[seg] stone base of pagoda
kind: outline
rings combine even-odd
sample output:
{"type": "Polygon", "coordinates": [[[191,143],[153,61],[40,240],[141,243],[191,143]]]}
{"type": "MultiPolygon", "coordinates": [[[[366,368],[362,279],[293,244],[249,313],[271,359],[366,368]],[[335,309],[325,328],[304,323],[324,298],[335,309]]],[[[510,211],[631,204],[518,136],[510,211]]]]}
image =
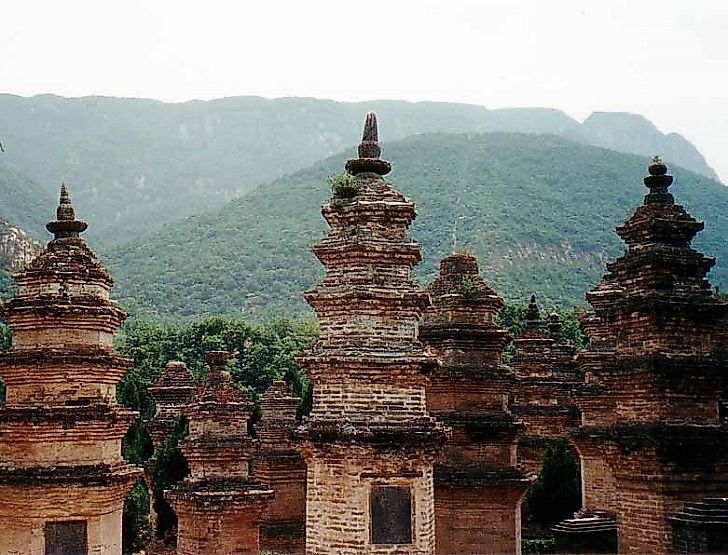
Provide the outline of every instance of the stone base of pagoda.
{"type": "Polygon", "coordinates": [[[327,555],[387,554],[432,555],[435,545],[435,528],[433,471],[434,449],[420,450],[404,443],[393,443],[375,445],[341,441],[328,443],[305,444],[303,450],[307,461],[306,554],[327,555]],[[385,497],[390,493],[397,497],[396,503],[388,504],[385,497]],[[396,508],[389,514],[373,506],[396,508]],[[375,496],[383,495],[385,500],[382,505],[375,501],[375,496]]]}
{"type": "Polygon", "coordinates": [[[272,489],[275,495],[260,525],[261,549],[280,554],[302,554],[305,550],[306,490],[306,465],[299,453],[293,452],[273,452],[263,453],[260,459],[255,461],[255,477],[272,489]]]}
{"type": "Polygon", "coordinates": [[[165,497],[172,507],[178,517],[177,548],[177,555],[220,555],[257,554],[260,550],[259,524],[273,495],[272,490],[257,483],[224,482],[206,483],[186,481],[165,492],[165,497]]]}
{"type": "Polygon", "coordinates": [[[668,519],[672,523],[673,551],[677,553],[728,553],[728,498],[707,498],[687,504],[685,508],[676,515],[668,519]]]}
{"type": "Polygon", "coordinates": [[[47,552],[47,548],[70,542],[89,554],[120,555],[122,551],[122,522],[123,504],[133,484],[141,475],[140,469],[122,464],[115,468],[102,465],[91,467],[75,467],[48,469],[0,470],[0,553],[16,555],[34,555],[47,552]]]}
{"type": "Polygon", "coordinates": [[[592,553],[601,553],[616,554],[618,541],[616,516],[610,513],[602,511],[584,511],[575,514],[573,518],[567,519],[554,526],[552,530],[556,541],[556,552],[573,554],[592,553]]]}
{"type": "Polygon", "coordinates": [[[530,482],[521,472],[512,468],[498,468],[476,467],[454,470],[437,466],[435,472],[435,494],[436,554],[447,555],[521,553],[521,501],[530,482]]]}

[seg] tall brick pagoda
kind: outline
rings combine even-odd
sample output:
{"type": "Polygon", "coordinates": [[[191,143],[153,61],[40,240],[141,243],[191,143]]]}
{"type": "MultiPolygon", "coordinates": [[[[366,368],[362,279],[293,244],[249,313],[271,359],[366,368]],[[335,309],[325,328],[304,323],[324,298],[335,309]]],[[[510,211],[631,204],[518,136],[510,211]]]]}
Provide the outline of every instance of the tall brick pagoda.
{"type": "Polygon", "coordinates": [[[444,555],[498,553],[521,553],[520,503],[529,481],[516,467],[515,452],[516,437],[523,427],[508,411],[508,394],[513,382],[513,372],[502,364],[502,351],[510,339],[509,333],[496,324],[497,313],[504,303],[480,276],[476,259],[468,254],[456,253],[441,260],[439,276],[427,288],[432,304],[426,311],[420,330],[420,338],[442,361],[441,367],[434,369],[427,387],[427,404],[431,414],[452,428],[452,435],[435,469],[436,552],[444,555]]]}
{"type": "MultiPolygon", "coordinates": [[[[728,496],[728,429],[719,411],[728,386],[726,359],[728,304],[713,295],[705,275],[715,262],[691,248],[691,240],[704,227],[676,204],[668,189],[673,180],[664,164],[655,157],[644,180],[649,190],[644,202],[617,232],[629,247],[624,255],[607,265],[608,272],[601,283],[587,295],[595,313],[585,323],[596,341],[581,358],[588,380],[575,399],[583,414],[582,426],[572,435],[582,458],[585,508],[606,509],[617,515],[619,553],[668,553],[686,546],[685,528],[699,534],[710,527],[710,512],[699,507],[717,506],[716,512],[726,511],[716,499],[728,496]],[[681,547],[673,533],[673,526],[680,528],[681,547]]],[[[717,551],[728,551],[724,542],[717,551]]]]}
{"type": "Polygon", "coordinates": [[[184,413],[188,420],[189,434],[180,447],[190,466],[190,476],[164,493],[178,517],[177,550],[178,555],[196,555],[202,553],[213,555],[230,555],[242,553],[258,553],[260,548],[259,535],[259,523],[273,495],[273,491],[252,478],[250,474],[250,464],[255,448],[254,441],[248,431],[248,423],[254,406],[245,393],[235,385],[225,367],[232,354],[225,351],[207,352],[206,357],[210,370],[204,383],[197,389],[184,413]]]}
{"type": "Polygon", "coordinates": [[[579,426],[580,416],[571,394],[572,390],[582,382],[581,375],[576,362],[576,348],[563,338],[563,327],[557,314],[550,314],[547,326],[542,319],[534,293],[529,302],[524,331],[514,339],[515,352],[511,365],[516,374],[516,381],[511,406],[512,411],[524,422],[527,431],[518,440],[518,463],[529,472],[539,473],[543,464],[543,458],[548,447],[556,441],[567,439],[569,431],[579,426]]]}
{"type": "Polygon", "coordinates": [[[261,548],[277,553],[296,554],[303,553],[305,549],[306,467],[298,445],[294,441],[292,435],[299,422],[296,417],[299,398],[292,395],[285,381],[278,380],[260,397],[262,417],[255,427],[259,441],[259,448],[255,463],[256,477],[273,489],[275,497],[271,503],[267,515],[261,523],[261,548]]]}
{"type": "Polygon", "coordinates": [[[155,414],[146,426],[156,450],[160,447],[171,433],[178,419],[181,415],[184,407],[189,401],[195,391],[197,384],[184,363],[171,360],[166,366],[158,380],[148,391],[155,403],[155,414]]]}
{"type": "Polygon", "coordinates": [[[121,554],[122,503],[141,470],[126,464],[121,455],[121,440],[137,414],[116,405],[116,385],[132,363],[113,349],[113,336],[127,315],[108,297],[113,280],[80,235],[88,226],[77,218],[66,186],[62,184],[57,219],[46,224],[54,237],[45,250],[15,277],[19,295],[3,306],[3,316],[13,333],[12,347],[0,357],[0,374],[7,388],[5,402],[0,411],[0,553],[24,554],[87,553],[121,554]]]}
{"type": "Polygon", "coordinates": [[[426,354],[418,338],[418,321],[428,303],[427,295],[413,282],[412,269],[421,259],[419,246],[406,233],[415,215],[415,205],[383,179],[392,166],[380,158],[375,114],[369,113],[357,157],[345,163],[353,183],[339,189],[321,211],[331,228],[330,234],[312,249],[327,270],[323,283],[305,295],[318,316],[320,331],[318,343],[297,360],[313,382],[313,409],[296,433],[302,442],[307,464],[307,500],[306,551],[311,554],[399,553],[432,554],[435,544],[433,469],[434,455],[444,439],[444,429],[427,413],[424,369],[435,362],[426,354]]]}

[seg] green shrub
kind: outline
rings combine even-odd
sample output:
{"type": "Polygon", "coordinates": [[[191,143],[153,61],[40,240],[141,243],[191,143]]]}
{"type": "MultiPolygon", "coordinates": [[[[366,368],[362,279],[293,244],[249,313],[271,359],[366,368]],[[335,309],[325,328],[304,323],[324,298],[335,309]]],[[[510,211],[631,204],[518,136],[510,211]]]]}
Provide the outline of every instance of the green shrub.
{"type": "Polygon", "coordinates": [[[460,291],[461,295],[465,298],[474,298],[480,291],[480,286],[478,282],[471,276],[467,275],[463,277],[461,282],[460,291]]]}
{"type": "Polygon", "coordinates": [[[360,185],[356,178],[347,173],[334,174],[336,175],[329,176],[328,180],[331,186],[333,195],[337,197],[346,198],[353,197],[359,189],[360,185]]]}

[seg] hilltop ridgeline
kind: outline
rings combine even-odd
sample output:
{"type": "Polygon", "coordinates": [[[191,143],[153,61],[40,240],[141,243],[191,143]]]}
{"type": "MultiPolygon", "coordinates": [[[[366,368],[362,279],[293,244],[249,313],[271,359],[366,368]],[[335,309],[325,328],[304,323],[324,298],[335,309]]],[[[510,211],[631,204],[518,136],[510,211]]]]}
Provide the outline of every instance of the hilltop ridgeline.
{"type": "MultiPolygon", "coordinates": [[[[93,225],[88,236],[102,248],[118,245],[160,228],[163,224],[224,206],[226,202],[249,191],[260,184],[294,172],[350,147],[357,142],[361,113],[374,109],[386,123],[384,134],[390,142],[419,132],[476,133],[496,132],[551,133],[584,143],[647,156],[660,152],[670,162],[714,178],[715,174],[691,142],[676,134],[665,135],[639,115],[596,112],[581,125],[561,111],[541,108],[489,110],[481,106],[448,103],[383,101],[347,103],[305,98],[265,99],[253,96],[170,104],[152,100],[93,97],[71,99],[48,95],[27,98],[0,94],[0,126],[5,151],[0,161],[28,176],[43,189],[43,215],[50,210],[59,181],[66,180],[76,193],[78,208],[93,225]]],[[[0,215],[30,230],[8,212],[4,201],[0,215]]]]}

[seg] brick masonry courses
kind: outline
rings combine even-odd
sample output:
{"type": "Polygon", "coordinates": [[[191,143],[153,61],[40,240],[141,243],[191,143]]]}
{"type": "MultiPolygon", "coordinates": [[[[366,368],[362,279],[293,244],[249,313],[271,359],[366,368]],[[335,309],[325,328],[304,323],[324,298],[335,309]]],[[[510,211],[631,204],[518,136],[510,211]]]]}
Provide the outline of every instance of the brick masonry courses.
{"type": "Polygon", "coordinates": [[[725,356],[728,304],[712,294],[705,274],[715,262],[691,248],[690,241],[704,226],[688,215],[667,190],[672,181],[660,159],[654,159],[644,180],[649,190],[644,203],[617,231],[629,247],[624,255],[606,266],[608,271],[601,283],[586,296],[594,309],[584,322],[592,338],[590,349],[579,356],[588,382],[576,392],[576,402],[582,412],[582,426],[571,434],[582,459],[585,509],[604,509],[616,515],[619,553],[666,553],[674,550],[672,517],[684,509],[689,502],[728,495],[728,429],[718,413],[727,388],[725,356]]]}
{"type": "Polygon", "coordinates": [[[178,555],[194,555],[198,554],[223,555],[258,553],[260,549],[259,525],[274,494],[272,490],[250,475],[250,465],[256,446],[248,431],[248,423],[254,406],[244,392],[234,384],[225,366],[232,354],[224,351],[212,351],[205,354],[210,369],[204,383],[198,387],[184,412],[189,428],[189,434],[181,443],[182,451],[189,464],[191,474],[164,494],[178,517],[177,550],[178,555]]]}
{"type": "Polygon", "coordinates": [[[441,260],[439,276],[426,288],[432,303],[426,311],[420,330],[421,341],[441,360],[441,366],[434,368],[427,386],[427,402],[430,413],[451,427],[452,432],[435,467],[436,553],[443,554],[521,553],[520,503],[529,481],[516,467],[515,440],[524,427],[508,410],[508,397],[514,378],[513,372],[502,364],[502,351],[510,339],[509,333],[496,324],[496,316],[503,302],[480,276],[476,259],[467,253],[456,253],[441,260]]]}
{"type": "Polygon", "coordinates": [[[368,114],[358,158],[346,162],[352,185],[339,189],[321,211],[331,228],[329,235],[312,250],[326,268],[325,280],[305,296],[317,315],[321,333],[316,345],[297,359],[313,383],[313,409],[296,433],[307,462],[306,552],[312,554],[406,553],[411,554],[432,554],[435,547],[433,463],[446,431],[427,412],[424,370],[437,362],[425,352],[418,338],[418,321],[429,300],[412,278],[412,267],[421,260],[419,246],[409,238],[406,230],[415,216],[415,206],[382,178],[391,168],[380,156],[375,115],[368,114]],[[391,522],[376,510],[378,495],[398,495],[399,520],[391,522]]]}
{"type": "Polygon", "coordinates": [[[43,252],[15,276],[19,294],[3,307],[3,317],[14,333],[12,347],[0,357],[0,374],[7,388],[6,401],[0,412],[0,553],[16,555],[43,553],[65,542],[88,553],[121,554],[122,511],[125,497],[142,470],[126,464],[121,455],[121,440],[137,414],[119,407],[115,399],[116,385],[132,362],[113,351],[113,335],[126,316],[109,297],[112,279],[80,235],[88,225],[76,218],[67,188],[63,185],[56,219],[46,226],[55,236],[43,252]]]}

